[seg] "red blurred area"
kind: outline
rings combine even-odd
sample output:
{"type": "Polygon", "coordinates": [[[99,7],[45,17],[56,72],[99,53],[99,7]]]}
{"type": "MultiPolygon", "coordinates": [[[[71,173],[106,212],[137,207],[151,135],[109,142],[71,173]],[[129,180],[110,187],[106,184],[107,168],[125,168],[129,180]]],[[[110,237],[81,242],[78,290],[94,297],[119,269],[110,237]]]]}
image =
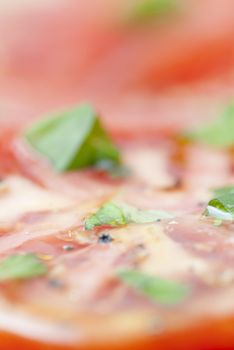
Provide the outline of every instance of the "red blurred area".
{"type": "Polygon", "coordinates": [[[110,128],[119,131],[121,135],[159,130],[161,132],[175,125],[180,127],[192,119],[195,113],[200,115],[200,119],[213,115],[213,105],[222,104],[234,94],[234,2],[230,0],[178,0],[179,10],[174,14],[146,23],[128,23],[124,20],[129,4],[133,5],[133,0],[95,0],[91,2],[78,0],[55,0],[36,2],[10,0],[8,4],[0,4],[0,110],[2,119],[18,121],[22,118],[36,117],[48,110],[58,108],[85,100],[93,103],[102,113],[110,128]]]}

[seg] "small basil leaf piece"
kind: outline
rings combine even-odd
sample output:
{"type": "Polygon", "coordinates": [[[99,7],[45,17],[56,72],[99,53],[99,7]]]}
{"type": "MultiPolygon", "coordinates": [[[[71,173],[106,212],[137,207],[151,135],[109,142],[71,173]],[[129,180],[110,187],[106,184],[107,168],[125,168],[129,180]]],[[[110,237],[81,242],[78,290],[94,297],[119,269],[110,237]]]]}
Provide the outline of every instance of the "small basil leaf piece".
{"type": "Polygon", "coordinates": [[[144,295],[153,301],[160,304],[171,305],[181,303],[187,296],[189,292],[189,287],[183,283],[169,280],[156,277],[134,270],[121,270],[117,272],[117,277],[128,286],[133,288],[140,293],[144,295]]]}
{"type": "Polygon", "coordinates": [[[226,148],[230,147],[234,145],[234,102],[226,108],[221,116],[217,119],[199,128],[184,134],[185,137],[193,141],[197,141],[209,145],[219,148],[226,148]]]}
{"type": "Polygon", "coordinates": [[[178,1],[174,0],[138,0],[133,2],[133,6],[129,6],[128,16],[127,14],[126,17],[126,21],[127,23],[136,24],[147,23],[153,21],[154,19],[163,17],[174,12],[178,9],[178,1]]]}
{"type": "Polygon", "coordinates": [[[124,225],[128,223],[126,217],[125,217],[123,212],[119,206],[114,203],[110,202],[104,205],[94,214],[89,217],[85,220],[85,230],[91,230],[95,227],[105,225],[115,226],[119,226],[124,225]]]}
{"type": "Polygon", "coordinates": [[[91,166],[102,160],[109,160],[116,164],[120,164],[120,156],[119,152],[110,139],[104,129],[98,116],[89,105],[83,105],[37,122],[30,128],[26,132],[25,136],[31,146],[48,159],[52,164],[56,170],[61,171],[73,170],[91,166]]]}
{"type": "Polygon", "coordinates": [[[213,191],[215,195],[216,196],[220,196],[229,194],[233,194],[234,196],[234,185],[228,185],[230,186],[226,186],[218,188],[213,189],[213,191]]]}
{"type": "Polygon", "coordinates": [[[18,254],[12,255],[6,258],[0,262],[0,281],[19,280],[27,279],[44,275],[47,271],[46,266],[39,260],[35,254],[27,253],[29,254],[18,254]]]}
{"type": "Polygon", "coordinates": [[[85,229],[90,230],[97,226],[107,225],[114,226],[112,227],[124,225],[131,223],[137,223],[141,224],[145,223],[149,223],[161,220],[162,219],[170,219],[174,217],[173,215],[164,211],[150,210],[142,210],[132,206],[126,204],[121,202],[112,202],[110,201],[103,205],[97,212],[86,219],[85,224],[85,229]]]}
{"type": "Polygon", "coordinates": [[[213,199],[209,201],[206,209],[204,213],[202,213],[206,216],[209,216],[217,219],[224,220],[233,220],[234,216],[234,194],[230,193],[228,193],[213,199]]]}

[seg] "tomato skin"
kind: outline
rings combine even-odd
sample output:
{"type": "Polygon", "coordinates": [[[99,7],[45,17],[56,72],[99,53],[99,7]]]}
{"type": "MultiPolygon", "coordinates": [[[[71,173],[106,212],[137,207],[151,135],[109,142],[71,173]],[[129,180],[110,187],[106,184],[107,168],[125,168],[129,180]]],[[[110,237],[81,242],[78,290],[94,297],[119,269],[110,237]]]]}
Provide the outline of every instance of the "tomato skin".
{"type": "MultiPolygon", "coordinates": [[[[202,42],[194,42],[194,46],[187,50],[181,48],[187,45],[186,41],[177,44],[174,48],[175,53],[173,57],[169,55],[162,56],[161,61],[157,64],[148,64],[148,67],[140,79],[136,79],[136,85],[145,86],[153,89],[172,85],[178,82],[183,83],[199,80],[201,78],[214,76],[233,65],[234,32],[230,30],[230,33],[226,33],[226,35],[205,40],[202,42]],[[180,45],[182,53],[180,52],[180,45]]],[[[173,43],[170,48],[173,52],[173,43]]]]}
{"type": "Polygon", "coordinates": [[[15,130],[5,128],[4,127],[0,133],[0,176],[4,177],[2,176],[16,172],[17,168],[17,165],[12,147],[11,146],[12,141],[14,138],[16,133],[15,130]]]}
{"type": "Polygon", "coordinates": [[[211,320],[208,322],[183,330],[140,339],[118,343],[95,344],[95,343],[80,345],[54,345],[41,343],[5,333],[0,333],[0,350],[7,350],[19,348],[26,350],[107,350],[111,348],[113,350],[156,350],[154,349],[163,350],[234,350],[234,333],[233,335],[234,317],[218,320],[211,320]]]}

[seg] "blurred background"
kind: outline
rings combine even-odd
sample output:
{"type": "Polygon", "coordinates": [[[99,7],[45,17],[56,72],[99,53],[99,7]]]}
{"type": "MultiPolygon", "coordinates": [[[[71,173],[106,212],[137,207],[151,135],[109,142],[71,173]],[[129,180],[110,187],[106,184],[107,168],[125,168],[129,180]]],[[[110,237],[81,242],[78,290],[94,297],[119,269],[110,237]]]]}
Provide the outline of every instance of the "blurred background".
{"type": "Polygon", "coordinates": [[[118,137],[154,137],[155,133],[163,135],[170,133],[174,129],[179,129],[216,115],[218,109],[234,97],[234,0],[228,0],[45,0],[0,0],[0,119],[8,125],[18,125],[26,120],[39,117],[46,112],[84,101],[91,102],[101,114],[112,133],[118,137]]]}

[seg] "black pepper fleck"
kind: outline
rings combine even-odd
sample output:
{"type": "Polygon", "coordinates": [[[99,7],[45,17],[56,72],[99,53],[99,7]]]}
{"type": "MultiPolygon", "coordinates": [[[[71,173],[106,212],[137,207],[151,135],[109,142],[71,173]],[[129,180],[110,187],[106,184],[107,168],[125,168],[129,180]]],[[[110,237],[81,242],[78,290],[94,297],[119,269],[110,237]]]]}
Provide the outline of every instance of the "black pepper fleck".
{"type": "Polygon", "coordinates": [[[102,244],[104,244],[109,243],[113,241],[113,239],[108,233],[104,233],[100,235],[98,239],[98,242],[102,244]]]}
{"type": "Polygon", "coordinates": [[[49,279],[48,282],[49,286],[51,287],[60,289],[64,287],[64,286],[63,282],[57,279],[52,278],[54,279],[49,279]]]}
{"type": "Polygon", "coordinates": [[[70,245],[64,245],[63,248],[65,251],[70,251],[74,250],[74,246],[70,245]]]}

